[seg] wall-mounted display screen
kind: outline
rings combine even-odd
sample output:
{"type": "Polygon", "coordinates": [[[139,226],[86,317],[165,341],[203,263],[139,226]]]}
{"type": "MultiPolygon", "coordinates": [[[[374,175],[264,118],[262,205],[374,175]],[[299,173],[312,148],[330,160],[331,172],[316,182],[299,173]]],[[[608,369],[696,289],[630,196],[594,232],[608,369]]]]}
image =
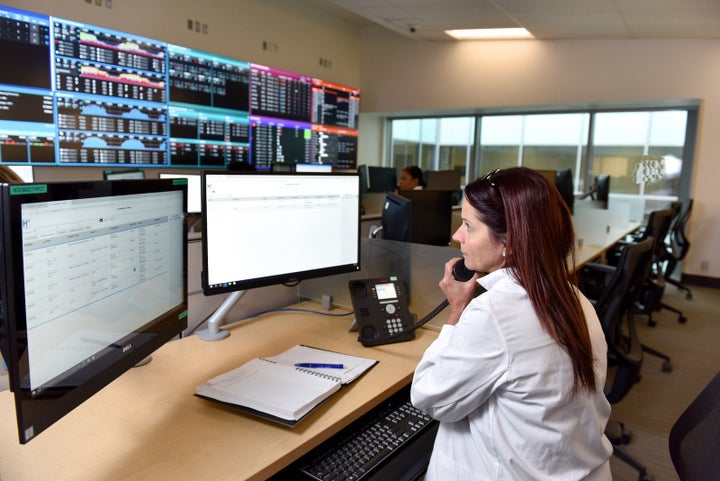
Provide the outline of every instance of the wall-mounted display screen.
{"type": "Polygon", "coordinates": [[[360,90],[307,76],[66,19],[0,6],[0,81],[0,163],[38,165],[209,168],[223,168],[234,162],[251,163],[259,170],[271,170],[271,165],[287,162],[291,170],[297,163],[328,164],[337,169],[356,169],[360,90]]]}

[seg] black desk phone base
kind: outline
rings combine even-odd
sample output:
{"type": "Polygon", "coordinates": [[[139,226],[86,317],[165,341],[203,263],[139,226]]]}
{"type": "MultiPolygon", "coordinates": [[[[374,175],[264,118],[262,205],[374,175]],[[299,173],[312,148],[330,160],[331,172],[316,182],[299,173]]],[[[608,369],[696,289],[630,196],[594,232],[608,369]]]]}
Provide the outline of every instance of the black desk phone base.
{"type": "MultiPolygon", "coordinates": [[[[358,341],[365,346],[371,346],[411,340],[415,337],[414,331],[432,319],[449,304],[446,299],[417,323],[415,315],[409,312],[407,297],[407,293],[404,286],[396,276],[391,276],[384,278],[376,278],[360,280],[350,280],[349,289],[358,331],[358,341]]],[[[468,282],[476,273],[466,267],[462,259],[453,265],[453,275],[457,281],[468,282]]]]}

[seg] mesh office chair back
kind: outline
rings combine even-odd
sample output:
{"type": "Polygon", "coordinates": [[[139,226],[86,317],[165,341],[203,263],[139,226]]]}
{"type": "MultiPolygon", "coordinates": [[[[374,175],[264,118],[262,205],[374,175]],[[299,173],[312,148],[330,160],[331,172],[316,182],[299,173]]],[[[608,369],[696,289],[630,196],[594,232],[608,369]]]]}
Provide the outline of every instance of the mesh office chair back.
{"type": "Polygon", "coordinates": [[[667,246],[668,256],[664,274],[667,282],[686,292],[687,299],[692,299],[692,291],[680,281],[674,279],[670,276],[674,274],[678,264],[685,258],[689,249],[690,245],[686,232],[687,223],[691,213],[693,204],[693,199],[689,199],[687,207],[678,217],[671,229],[669,237],[669,242],[667,246]]]}
{"type": "Polygon", "coordinates": [[[648,238],[643,241],[624,246],[620,260],[609,282],[595,304],[595,308],[602,325],[608,347],[608,364],[614,367],[612,381],[606,388],[606,395],[610,403],[616,403],[623,399],[637,381],[643,359],[642,348],[636,329],[633,308],[639,294],[638,288],[647,276],[651,263],[654,239],[648,238]]]}

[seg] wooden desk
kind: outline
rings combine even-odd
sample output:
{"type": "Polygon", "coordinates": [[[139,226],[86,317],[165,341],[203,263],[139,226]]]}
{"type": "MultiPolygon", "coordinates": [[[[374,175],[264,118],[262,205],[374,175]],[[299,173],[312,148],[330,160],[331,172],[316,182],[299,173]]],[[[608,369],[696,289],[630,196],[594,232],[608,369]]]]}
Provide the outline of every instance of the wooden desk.
{"type": "MultiPolygon", "coordinates": [[[[130,370],[25,446],[18,443],[13,396],[9,391],[0,392],[0,477],[1,481],[166,480],[262,480],[286,466],[340,430],[411,381],[413,372],[423,352],[436,336],[435,332],[420,328],[414,341],[366,348],[356,341],[357,334],[347,332],[351,317],[338,318],[304,313],[276,312],[228,326],[232,336],[220,342],[205,342],[194,336],[168,343],[154,353],[150,364],[130,370]],[[279,353],[296,344],[303,344],[376,359],[380,362],[363,376],[340,391],[294,428],[287,428],[193,396],[195,386],[207,379],[238,366],[251,358],[279,353]]],[[[319,304],[310,302],[298,306],[320,311],[319,304]]]]}

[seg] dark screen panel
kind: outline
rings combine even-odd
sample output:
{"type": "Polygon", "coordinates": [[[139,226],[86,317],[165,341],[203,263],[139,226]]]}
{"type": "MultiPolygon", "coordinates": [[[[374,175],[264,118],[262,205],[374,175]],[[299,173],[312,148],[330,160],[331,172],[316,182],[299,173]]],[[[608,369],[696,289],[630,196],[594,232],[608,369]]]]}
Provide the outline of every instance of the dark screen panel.
{"type": "Polygon", "coordinates": [[[0,63],[3,67],[0,71],[0,84],[7,84],[47,89],[51,88],[50,59],[50,51],[49,18],[45,16],[8,8],[0,8],[0,63]]]}

